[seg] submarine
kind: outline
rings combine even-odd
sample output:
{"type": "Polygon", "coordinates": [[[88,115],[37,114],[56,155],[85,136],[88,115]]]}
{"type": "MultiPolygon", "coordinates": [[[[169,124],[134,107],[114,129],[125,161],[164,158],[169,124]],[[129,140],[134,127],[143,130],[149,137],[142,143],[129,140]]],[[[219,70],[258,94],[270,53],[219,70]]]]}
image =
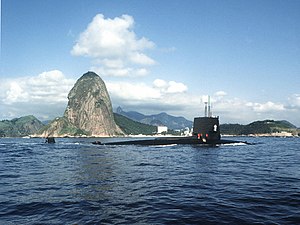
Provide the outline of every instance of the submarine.
{"type": "Polygon", "coordinates": [[[211,110],[210,98],[208,95],[208,101],[205,101],[205,111],[203,117],[195,117],[193,124],[193,131],[192,136],[184,137],[161,137],[153,139],[131,140],[120,141],[103,143],[99,141],[92,142],[92,144],[99,145],[129,145],[152,146],[177,145],[197,145],[212,146],[216,146],[224,144],[251,144],[243,141],[227,140],[221,139],[220,131],[219,118],[218,116],[213,116],[211,110]]]}

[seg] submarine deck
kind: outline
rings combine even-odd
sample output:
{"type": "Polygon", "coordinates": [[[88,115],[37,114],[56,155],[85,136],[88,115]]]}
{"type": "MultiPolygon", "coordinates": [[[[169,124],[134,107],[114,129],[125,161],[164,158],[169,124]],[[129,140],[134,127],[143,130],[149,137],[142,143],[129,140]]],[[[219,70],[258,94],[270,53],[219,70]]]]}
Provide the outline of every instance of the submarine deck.
{"type": "Polygon", "coordinates": [[[98,141],[92,142],[92,144],[99,145],[139,145],[143,146],[160,145],[170,145],[174,144],[189,145],[212,145],[229,144],[240,143],[249,144],[249,143],[241,141],[227,140],[219,140],[211,141],[207,140],[206,142],[201,139],[199,139],[195,137],[177,137],[171,138],[173,137],[168,137],[166,138],[145,139],[143,140],[132,140],[111,142],[103,143],[98,141]]]}

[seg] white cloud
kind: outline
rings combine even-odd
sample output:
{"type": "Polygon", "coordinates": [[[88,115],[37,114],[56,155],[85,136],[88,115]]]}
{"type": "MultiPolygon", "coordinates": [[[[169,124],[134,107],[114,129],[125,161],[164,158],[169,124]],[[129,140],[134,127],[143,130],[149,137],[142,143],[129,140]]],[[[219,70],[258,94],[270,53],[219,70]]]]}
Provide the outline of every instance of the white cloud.
{"type": "Polygon", "coordinates": [[[10,104],[14,102],[26,102],[29,96],[27,92],[25,92],[21,86],[16,82],[11,82],[9,86],[9,88],[6,92],[6,97],[4,98],[4,102],[8,104],[10,104]]]}
{"type": "Polygon", "coordinates": [[[66,78],[62,72],[58,70],[44,72],[36,76],[18,78],[1,80],[0,87],[1,105],[0,109],[1,117],[8,116],[22,116],[32,114],[42,117],[45,117],[56,114],[57,117],[61,114],[55,112],[55,110],[59,109],[61,110],[66,107],[68,93],[74,84],[75,80],[66,78]]]}
{"type": "Polygon", "coordinates": [[[155,101],[161,97],[161,93],[157,90],[143,83],[126,83],[128,82],[113,83],[108,82],[106,85],[108,89],[108,90],[113,97],[124,100],[128,102],[132,102],[136,101],[140,102],[141,101],[147,102],[151,101],[155,101]]]}
{"type": "Polygon", "coordinates": [[[187,90],[187,86],[182,83],[178,83],[174,81],[171,81],[168,83],[169,85],[166,92],[169,93],[181,93],[186,91],[187,90]]]}
{"type": "Polygon", "coordinates": [[[74,83],[74,79],[66,79],[62,72],[57,70],[52,71],[44,72],[37,76],[20,78],[8,80],[5,81],[5,86],[7,86],[2,89],[7,89],[6,94],[3,99],[3,103],[7,104],[11,104],[20,102],[24,102],[41,103],[36,101],[40,99],[44,102],[50,103],[50,104],[58,102],[66,102],[67,93],[70,89],[74,83]]]}
{"type": "Polygon", "coordinates": [[[256,103],[252,104],[253,110],[256,112],[265,112],[280,111],[284,111],[285,109],[284,105],[279,103],[274,103],[270,101],[269,101],[265,103],[256,103]]]}
{"type": "Polygon", "coordinates": [[[102,67],[94,66],[89,70],[93,71],[98,74],[105,74],[106,76],[125,77],[141,77],[146,75],[150,72],[145,68],[141,68],[123,67],[102,67]]]}
{"type": "Polygon", "coordinates": [[[153,84],[154,88],[158,89],[163,93],[182,93],[186,91],[187,91],[187,86],[182,83],[173,81],[170,81],[168,82],[161,79],[157,79],[153,81],[153,84]]]}
{"type": "Polygon", "coordinates": [[[165,80],[159,79],[157,79],[153,81],[153,83],[154,87],[159,88],[165,88],[167,86],[167,82],[165,80]]]}
{"type": "Polygon", "coordinates": [[[130,61],[136,64],[145,65],[151,65],[155,64],[155,61],[144,54],[140,53],[135,53],[130,56],[130,61]]]}
{"type": "Polygon", "coordinates": [[[144,76],[148,74],[150,72],[145,68],[141,68],[136,70],[136,75],[140,76],[144,76]]]}
{"type": "Polygon", "coordinates": [[[288,102],[289,102],[292,108],[300,108],[300,94],[294,94],[288,98],[288,102]]]}
{"type": "Polygon", "coordinates": [[[147,73],[141,71],[140,67],[154,65],[155,61],[144,53],[145,50],[153,48],[155,44],[144,37],[138,38],[133,30],[134,26],[134,21],[133,17],[126,15],[112,19],[108,18],[107,19],[101,14],[97,14],[93,19],[86,29],[86,30],[81,33],[76,43],[71,50],[71,54],[75,56],[84,56],[93,58],[94,66],[91,68],[98,71],[102,71],[100,75],[119,76],[137,76],[146,75],[147,73]]]}
{"type": "Polygon", "coordinates": [[[153,113],[159,113],[164,111],[178,115],[190,116],[189,112],[194,112],[196,108],[198,111],[200,102],[197,96],[191,96],[186,93],[187,87],[182,83],[177,82],[173,81],[167,81],[159,79],[155,79],[151,85],[144,83],[138,82],[134,83],[122,82],[117,83],[115,82],[107,82],[106,84],[113,103],[114,107],[120,106],[148,114],[153,113]]]}
{"type": "Polygon", "coordinates": [[[116,68],[116,69],[125,67],[124,66],[124,62],[120,59],[100,59],[94,62],[97,64],[97,63],[100,64],[104,65],[104,66],[113,69],[111,68],[116,68]]]}
{"type": "Polygon", "coordinates": [[[263,102],[253,102],[238,98],[235,97],[233,98],[226,95],[225,97],[221,98],[214,98],[214,102],[213,107],[214,112],[221,116],[226,122],[233,123],[237,122],[245,124],[256,120],[275,119],[282,120],[280,119],[285,119],[290,120],[287,117],[290,113],[289,109],[281,103],[275,103],[271,101],[263,102]]]}
{"type": "MultiPolygon", "coordinates": [[[[187,92],[187,88],[185,85],[180,83],[167,81],[160,79],[153,80],[152,86],[145,83],[108,83],[107,85],[114,107],[121,106],[126,110],[135,110],[147,114],[166,112],[172,115],[183,116],[191,120],[195,117],[204,115],[204,105],[202,99],[202,97],[207,95],[194,95],[187,92]],[[184,86],[185,88],[174,88],[177,92],[172,92],[169,87],[176,87],[178,86],[184,86]],[[179,90],[185,90],[184,92],[180,92],[179,90]]],[[[256,120],[274,119],[279,120],[285,119],[297,124],[300,118],[300,114],[299,109],[289,109],[289,106],[286,106],[280,103],[275,103],[271,101],[261,102],[254,102],[230,96],[224,91],[219,91],[211,96],[212,109],[213,115],[220,116],[220,123],[237,123],[246,124],[256,120]]],[[[294,96],[294,101],[298,100],[298,96],[294,96]]]]}
{"type": "Polygon", "coordinates": [[[214,96],[222,98],[228,94],[224,91],[217,91],[214,95],[214,96]]]}

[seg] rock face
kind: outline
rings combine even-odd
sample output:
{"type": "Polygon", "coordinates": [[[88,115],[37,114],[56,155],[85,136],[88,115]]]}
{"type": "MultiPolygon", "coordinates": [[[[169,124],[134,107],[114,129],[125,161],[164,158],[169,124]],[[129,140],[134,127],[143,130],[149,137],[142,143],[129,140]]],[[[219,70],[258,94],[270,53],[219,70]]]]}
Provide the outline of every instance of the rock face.
{"type": "Polygon", "coordinates": [[[77,81],[71,90],[68,95],[68,104],[63,117],[55,119],[45,130],[41,136],[78,136],[82,135],[95,136],[111,136],[123,134],[120,128],[115,124],[110,98],[104,82],[98,75],[93,72],[87,72],[77,81]]]}

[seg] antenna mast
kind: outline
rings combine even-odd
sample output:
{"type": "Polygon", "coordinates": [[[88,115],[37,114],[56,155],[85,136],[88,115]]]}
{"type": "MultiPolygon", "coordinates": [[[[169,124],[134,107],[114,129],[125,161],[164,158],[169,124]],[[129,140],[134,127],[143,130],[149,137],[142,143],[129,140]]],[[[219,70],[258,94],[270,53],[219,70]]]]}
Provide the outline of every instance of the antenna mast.
{"type": "Polygon", "coordinates": [[[212,117],[212,113],[211,108],[212,110],[211,104],[210,97],[208,94],[207,96],[203,96],[202,100],[204,103],[205,104],[204,117],[212,117]]]}
{"type": "Polygon", "coordinates": [[[205,109],[204,116],[207,117],[208,115],[208,102],[204,102],[205,104],[205,109]]]}
{"type": "Polygon", "coordinates": [[[212,109],[211,105],[210,96],[208,96],[208,117],[212,117],[212,113],[211,109],[212,109]]]}

